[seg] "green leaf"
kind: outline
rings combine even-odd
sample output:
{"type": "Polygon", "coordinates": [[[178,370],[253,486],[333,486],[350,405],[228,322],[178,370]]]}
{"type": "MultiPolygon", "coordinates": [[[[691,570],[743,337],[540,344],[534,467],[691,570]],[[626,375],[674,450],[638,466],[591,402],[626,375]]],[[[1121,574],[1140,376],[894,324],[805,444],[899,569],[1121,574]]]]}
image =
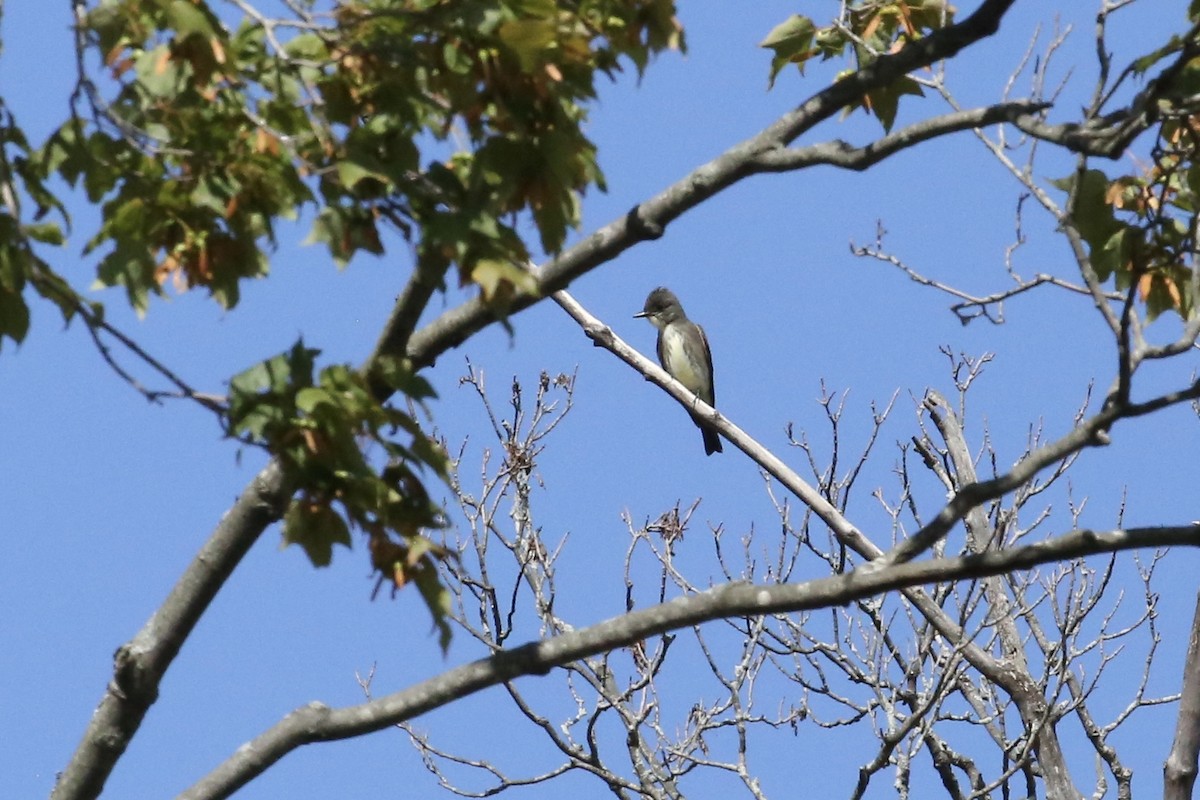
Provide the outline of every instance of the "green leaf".
{"type": "Polygon", "coordinates": [[[1109,245],[1110,239],[1122,229],[1122,225],[1115,217],[1112,207],[1106,199],[1110,183],[1108,177],[1101,171],[1092,169],[1084,172],[1077,188],[1075,184],[1078,176],[1072,175],[1065,178],[1051,181],[1052,185],[1067,192],[1074,191],[1076,195],[1072,220],[1076,228],[1094,252],[1103,249],[1109,245]]]}
{"type": "Polygon", "coordinates": [[[769,83],[772,87],[779,72],[789,63],[796,63],[803,75],[804,63],[815,53],[812,46],[816,29],[811,19],[803,15],[795,14],[775,27],[758,46],[774,50],[769,77],[769,83]]]}
{"type": "Polygon", "coordinates": [[[311,413],[322,405],[329,405],[336,406],[335,400],[325,388],[307,387],[296,393],[295,404],[297,409],[306,413],[311,413]]]}
{"type": "Polygon", "coordinates": [[[905,95],[924,96],[920,85],[913,79],[907,76],[903,76],[887,86],[868,92],[866,106],[879,120],[885,131],[890,131],[893,127],[898,110],[900,98],[905,95]]]}
{"type": "Polygon", "coordinates": [[[414,436],[412,451],[424,463],[432,468],[437,475],[445,480],[448,480],[450,463],[448,455],[443,447],[431,439],[422,435],[414,436]]]}
{"type": "Polygon", "coordinates": [[[557,4],[555,0],[509,0],[508,4],[518,13],[523,16],[546,18],[551,17],[557,13],[557,4]]]}
{"type": "Polygon", "coordinates": [[[285,546],[295,544],[302,547],[312,564],[317,567],[325,567],[331,563],[333,547],[336,543],[351,548],[352,542],[348,526],[341,516],[327,505],[301,497],[293,500],[284,516],[283,525],[283,541],[285,546]]]}
{"type": "Polygon", "coordinates": [[[304,347],[301,339],[290,350],[254,365],[233,377],[230,381],[228,418],[231,430],[237,433],[246,433],[255,439],[268,444],[286,432],[295,412],[295,393],[312,385],[314,361],[320,351],[304,347]]]}
{"type": "Polygon", "coordinates": [[[495,310],[504,311],[518,290],[530,294],[539,294],[538,283],[531,273],[507,260],[484,258],[475,262],[471,272],[471,280],[480,286],[485,302],[495,310]]]}
{"type": "Polygon", "coordinates": [[[433,623],[439,634],[439,645],[443,652],[446,652],[452,637],[451,629],[447,621],[452,609],[452,599],[449,591],[438,578],[437,572],[431,565],[426,568],[417,571],[413,578],[433,618],[433,623]]]}
{"type": "Polygon", "coordinates": [[[529,72],[543,60],[545,52],[555,42],[557,27],[554,19],[521,19],[506,22],[501,25],[498,31],[499,38],[517,57],[524,71],[529,72]]]}
{"type": "Polygon", "coordinates": [[[317,33],[308,32],[296,36],[288,41],[283,48],[285,53],[289,58],[313,61],[320,61],[328,58],[328,48],[324,40],[317,33]]]}
{"type": "Polygon", "coordinates": [[[1169,86],[1171,94],[1177,98],[1190,98],[1200,91],[1200,65],[1193,60],[1189,62],[1173,76],[1169,86]]]}
{"type": "Polygon", "coordinates": [[[20,292],[0,290],[0,344],[6,336],[18,344],[22,342],[28,332],[30,321],[29,309],[20,292]]]}
{"type": "Polygon", "coordinates": [[[11,218],[0,214],[0,289],[11,292],[21,293],[30,270],[29,253],[21,244],[18,237],[13,235],[12,229],[17,227],[11,218]]]}
{"type": "Polygon", "coordinates": [[[65,237],[61,228],[57,223],[49,222],[45,223],[35,223],[22,226],[22,230],[23,234],[36,241],[48,244],[59,246],[65,243],[65,237]]]}
{"type": "Polygon", "coordinates": [[[353,158],[349,157],[338,162],[337,167],[338,179],[349,189],[354,190],[364,180],[370,179],[386,186],[391,182],[382,165],[375,160],[361,157],[353,158]]]}
{"type": "Polygon", "coordinates": [[[278,393],[286,391],[288,385],[294,382],[304,386],[311,385],[314,361],[320,350],[305,348],[301,339],[290,350],[259,363],[245,370],[232,378],[229,385],[233,391],[245,394],[253,394],[267,390],[278,393]]]}
{"type": "Polygon", "coordinates": [[[1154,65],[1163,59],[1176,52],[1182,47],[1182,40],[1176,34],[1163,46],[1133,61],[1130,67],[1134,75],[1142,75],[1154,65]]]}
{"type": "Polygon", "coordinates": [[[417,400],[437,397],[432,385],[422,376],[413,370],[409,360],[386,354],[376,359],[371,368],[373,374],[388,386],[410,398],[417,400]]]}
{"type": "Polygon", "coordinates": [[[169,26],[177,32],[182,39],[192,35],[199,35],[205,38],[213,38],[218,35],[214,19],[205,14],[207,7],[185,0],[171,0],[166,9],[166,18],[169,26]]]}
{"type": "Polygon", "coordinates": [[[321,242],[325,243],[338,266],[344,267],[359,249],[376,254],[382,254],[384,250],[374,219],[368,211],[352,206],[330,206],[321,210],[314,221],[309,236],[305,239],[306,244],[321,242]]]}
{"type": "Polygon", "coordinates": [[[1110,276],[1117,275],[1118,288],[1127,288],[1129,284],[1129,268],[1134,250],[1141,245],[1141,230],[1117,222],[1118,227],[1100,248],[1089,245],[1091,263],[1100,281],[1107,281],[1110,276]]]}

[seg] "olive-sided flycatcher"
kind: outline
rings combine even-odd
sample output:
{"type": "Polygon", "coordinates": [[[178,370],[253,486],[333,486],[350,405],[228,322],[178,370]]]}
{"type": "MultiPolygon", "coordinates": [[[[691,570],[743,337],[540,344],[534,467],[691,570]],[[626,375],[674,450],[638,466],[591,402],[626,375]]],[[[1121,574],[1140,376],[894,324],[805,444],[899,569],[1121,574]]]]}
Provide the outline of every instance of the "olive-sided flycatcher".
{"type": "MultiPolygon", "coordinates": [[[[702,328],[688,319],[677,297],[668,288],[660,287],[653,290],[646,299],[643,311],[633,316],[648,319],[658,331],[657,350],[658,359],[665,371],[710,406],[715,405],[712,358],[707,338],[702,328]]],[[[706,455],[724,451],[717,433],[693,413],[693,420],[702,432],[706,455]]]]}

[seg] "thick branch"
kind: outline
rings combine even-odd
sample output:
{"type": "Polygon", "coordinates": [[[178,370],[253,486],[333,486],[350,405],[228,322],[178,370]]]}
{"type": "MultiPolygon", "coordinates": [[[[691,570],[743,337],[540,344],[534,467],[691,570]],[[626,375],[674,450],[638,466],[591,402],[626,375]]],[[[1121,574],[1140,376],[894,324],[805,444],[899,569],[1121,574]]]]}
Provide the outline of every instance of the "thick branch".
{"type": "Polygon", "coordinates": [[[435,291],[442,286],[448,266],[436,270],[418,262],[408,283],[396,302],[373,351],[367,360],[364,369],[372,380],[372,390],[381,401],[393,393],[393,389],[373,375],[371,371],[377,364],[378,359],[382,354],[404,352],[421,315],[425,310],[435,291]]]}
{"type": "Polygon", "coordinates": [[[294,749],[309,743],[345,739],[381,730],[474,693],[524,675],[544,675],[554,667],[681,628],[727,617],[790,613],[842,605],[876,595],[922,585],[999,575],[1063,560],[1133,549],[1172,546],[1200,546],[1200,526],[1140,528],[1105,532],[1078,530],[1058,538],[1013,549],[902,564],[874,570],[858,569],[845,574],[797,584],[758,585],[738,582],[627,614],[546,640],[534,641],[448,671],[408,689],[360,705],[334,709],[316,702],[295,710],[269,730],[237,749],[236,753],[204,779],[180,795],[181,800],[215,800],[228,797],[294,749]]]}
{"type": "Polygon", "coordinates": [[[264,528],[279,517],[290,494],[280,468],[273,461],[254,479],[223,518],[162,605],[132,641],[121,647],[114,656],[115,673],[74,755],[57,781],[51,798],[90,798],[99,796],[107,778],[151,704],[156,700],[162,677],[213,598],[264,528]]]}
{"type": "Polygon", "coordinates": [[[1189,644],[1183,672],[1182,691],[1174,741],[1169,755],[1164,765],[1164,800],[1190,800],[1193,796],[1193,788],[1197,775],[1197,764],[1200,751],[1200,595],[1198,595],[1189,644]]]}

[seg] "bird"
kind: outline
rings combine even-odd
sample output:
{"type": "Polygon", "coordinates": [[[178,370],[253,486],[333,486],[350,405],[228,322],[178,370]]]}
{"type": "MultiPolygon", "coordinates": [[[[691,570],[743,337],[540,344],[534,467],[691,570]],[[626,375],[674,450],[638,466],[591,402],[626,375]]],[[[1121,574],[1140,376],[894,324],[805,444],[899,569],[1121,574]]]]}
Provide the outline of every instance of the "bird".
{"type": "MultiPolygon", "coordinates": [[[[664,286],[651,291],[644,304],[643,311],[633,317],[646,319],[658,330],[657,349],[658,360],[665,371],[710,406],[715,406],[715,397],[711,351],[705,332],[700,326],[688,319],[676,295],[664,286]]],[[[718,433],[693,412],[693,421],[701,429],[706,455],[724,451],[718,433]]]]}

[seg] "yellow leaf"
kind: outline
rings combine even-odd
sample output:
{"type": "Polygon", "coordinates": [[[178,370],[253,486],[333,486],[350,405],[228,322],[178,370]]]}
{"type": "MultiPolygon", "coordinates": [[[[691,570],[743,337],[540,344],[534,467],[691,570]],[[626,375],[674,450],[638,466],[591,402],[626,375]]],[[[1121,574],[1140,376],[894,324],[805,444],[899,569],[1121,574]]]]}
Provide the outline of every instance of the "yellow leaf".
{"type": "Polygon", "coordinates": [[[531,273],[508,261],[497,259],[479,259],[471,270],[471,280],[480,286],[486,302],[490,304],[498,303],[502,305],[511,300],[517,290],[532,294],[538,294],[537,281],[531,273]]]}

